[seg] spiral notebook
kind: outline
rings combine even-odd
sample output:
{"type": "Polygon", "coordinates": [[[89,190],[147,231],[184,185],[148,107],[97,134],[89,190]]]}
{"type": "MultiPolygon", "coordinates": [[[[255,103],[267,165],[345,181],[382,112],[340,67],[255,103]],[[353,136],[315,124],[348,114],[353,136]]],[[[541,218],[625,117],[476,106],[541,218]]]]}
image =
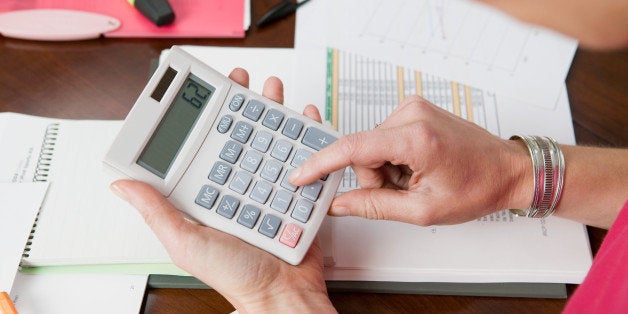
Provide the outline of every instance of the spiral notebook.
{"type": "Polygon", "coordinates": [[[3,112],[0,116],[0,143],[3,153],[0,157],[0,182],[48,181],[50,186],[31,233],[31,238],[23,253],[22,267],[116,264],[172,263],[166,252],[136,210],[116,197],[108,188],[109,180],[102,172],[101,159],[121,124],[121,121],[75,120],[51,119],[3,112]]]}

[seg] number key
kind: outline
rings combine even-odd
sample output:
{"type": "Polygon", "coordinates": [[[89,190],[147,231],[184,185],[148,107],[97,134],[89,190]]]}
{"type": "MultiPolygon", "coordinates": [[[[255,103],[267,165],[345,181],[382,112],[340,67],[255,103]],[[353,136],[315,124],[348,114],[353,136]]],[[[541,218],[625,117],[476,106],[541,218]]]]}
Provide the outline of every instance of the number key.
{"type": "Polygon", "coordinates": [[[272,185],[264,181],[258,181],[254,186],[250,194],[250,198],[262,204],[266,203],[267,200],[272,191],[272,185]]]}
{"type": "Polygon", "coordinates": [[[261,163],[263,157],[259,152],[252,150],[250,150],[245,154],[243,158],[240,167],[252,173],[255,173],[261,163]]]}
{"type": "Polygon", "coordinates": [[[268,159],[262,169],[260,175],[263,178],[273,183],[277,181],[278,177],[282,170],[283,166],[283,164],[276,160],[272,159],[268,159]]]}
{"type": "Polygon", "coordinates": [[[275,144],[271,152],[271,156],[285,162],[287,160],[290,153],[292,149],[292,144],[286,140],[280,139],[275,144]]]}
{"type": "Polygon", "coordinates": [[[263,131],[258,131],[255,136],[251,144],[251,147],[261,152],[266,152],[268,149],[272,141],[272,136],[269,132],[263,131]]]}

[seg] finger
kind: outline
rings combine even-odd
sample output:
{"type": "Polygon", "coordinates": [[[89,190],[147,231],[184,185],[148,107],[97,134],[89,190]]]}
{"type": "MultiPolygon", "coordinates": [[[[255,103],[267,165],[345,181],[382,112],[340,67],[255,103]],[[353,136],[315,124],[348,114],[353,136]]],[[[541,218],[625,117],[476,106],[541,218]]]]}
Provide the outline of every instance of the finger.
{"type": "Polygon", "coordinates": [[[262,95],[278,103],[283,104],[284,100],[284,95],[283,84],[279,78],[275,77],[269,77],[264,83],[262,95]]]}
{"type": "Polygon", "coordinates": [[[369,189],[370,188],[380,188],[383,186],[385,178],[381,172],[377,169],[366,167],[352,166],[353,171],[360,187],[369,189]]]}
{"type": "Polygon", "coordinates": [[[185,220],[179,211],[166,199],[157,191],[147,184],[138,181],[126,180],[119,180],[112,183],[110,187],[117,195],[135,207],[155,234],[164,245],[169,252],[176,252],[177,249],[184,249],[179,245],[185,237],[193,234],[193,230],[199,226],[185,220]]]}
{"type": "Polygon", "coordinates": [[[229,78],[239,84],[246,88],[250,87],[249,86],[249,75],[247,71],[241,68],[236,68],[232,70],[233,71],[229,74],[229,78]]]}
{"type": "Polygon", "coordinates": [[[404,154],[406,143],[402,141],[393,146],[384,144],[398,140],[399,134],[394,134],[393,129],[375,129],[370,131],[365,131],[344,136],[330,145],[308,158],[300,167],[293,171],[289,179],[292,184],[299,186],[311,183],[325,174],[350,166],[361,166],[375,168],[383,165],[387,160],[399,165],[404,154]]]}
{"type": "Polygon", "coordinates": [[[431,218],[426,215],[426,211],[421,210],[422,207],[419,200],[413,199],[411,193],[403,190],[381,189],[357,189],[345,193],[335,198],[332,203],[328,213],[333,216],[355,216],[377,220],[392,220],[413,223],[419,225],[426,225],[432,222],[431,218]]]}
{"type": "Polygon", "coordinates": [[[312,119],[320,123],[322,123],[322,119],[319,111],[317,107],[313,105],[309,104],[311,105],[307,105],[304,109],[303,114],[311,119],[312,119]]]}
{"type": "Polygon", "coordinates": [[[368,189],[377,188],[402,189],[409,189],[409,179],[413,172],[408,169],[406,165],[393,165],[389,163],[386,163],[376,169],[365,167],[352,166],[352,168],[358,181],[360,188],[368,189]]]}

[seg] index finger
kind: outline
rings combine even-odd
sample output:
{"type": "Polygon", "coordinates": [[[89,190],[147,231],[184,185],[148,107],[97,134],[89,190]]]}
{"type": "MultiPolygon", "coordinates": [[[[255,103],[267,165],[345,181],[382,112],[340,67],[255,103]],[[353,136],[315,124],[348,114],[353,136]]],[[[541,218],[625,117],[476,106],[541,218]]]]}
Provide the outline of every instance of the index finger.
{"type": "Polygon", "coordinates": [[[389,161],[395,163],[401,161],[399,153],[404,151],[400,145],[391,146],[394,135],[391,129],[373,130],[360,132],[344,136],[320,151],[314,154],[309,158],[298,168],[293,171],[289,179],[292,184],[299,186],[308,184],[316,180],[324,175],[349,166],[378,167],[389,161]]]}

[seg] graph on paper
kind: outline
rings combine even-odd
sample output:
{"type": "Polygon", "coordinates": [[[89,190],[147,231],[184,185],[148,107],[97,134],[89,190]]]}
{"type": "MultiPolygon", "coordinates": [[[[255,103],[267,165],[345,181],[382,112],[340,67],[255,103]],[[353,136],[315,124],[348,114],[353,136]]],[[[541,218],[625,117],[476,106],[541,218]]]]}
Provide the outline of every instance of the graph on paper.
{"type": "MultiPolygon", "coordinates": [[[[440,107],[462,118],[478,125],[499,136],[499,129],[495,94],[437,76],[337,49],[328,49],[328,95],[326,107],[326,119],[343,134],[348,134],[371,129],[379,122],[383,122],[403,99],[411,95],[419,95],[440,107]]],[[[339,192],[342,192],[359,187],[355,175],[351,169],[347,167],[339,192]]]]}
{"type": "Polygon", "coordinates": [[[531,37],[536,35],[534,28],[527,26],[520,27],[502,15],[497,15],[467,3],[458,3],[454,4],[450,1],[431,1],[382,0],[373,2],[373,9],[364,21],[358,36],[366,40],[376,40],[383,44],[392,44],[404,49],[419,49],[421,54],[434,53],[444,59],[455,58],[469,64],[477,64],[488,70],[503,71],[507,74],[514,75],[519,65],[526,62],[526,56],[529,55],[531,37]]]}
{"type": "Polygon", "coordinates": [[[322,0],[318,6],[324,8],[316,12],[319,16],[323,11],[326,18],[318,22],[308,19],[309,24],[321,23],[313,26],[296,28],[299,48],[311,46],[321,39],[315,33],[325,29],[325,45],[415,69],[419,69],[451,80],[527,101],[541,107],[553,108],[559,95],[577,45],[576,41],[546,30],[519,22],[504,14],[474,1],[458,0],[350,0],[340,1],[322,0]],[[352,12],[349,19],[346,12],[352,12]]]}

